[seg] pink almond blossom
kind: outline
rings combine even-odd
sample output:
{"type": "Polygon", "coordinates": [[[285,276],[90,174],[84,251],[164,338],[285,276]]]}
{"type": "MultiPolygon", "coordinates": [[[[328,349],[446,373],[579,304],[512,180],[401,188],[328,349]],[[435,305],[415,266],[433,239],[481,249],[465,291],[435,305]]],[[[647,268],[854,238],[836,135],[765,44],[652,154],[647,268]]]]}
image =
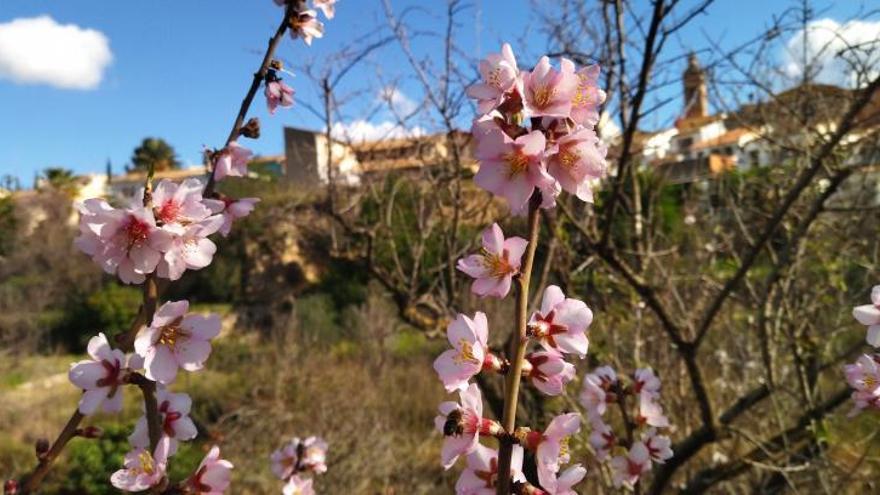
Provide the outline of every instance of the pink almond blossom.
{"type": "Polygon", "coordinates": [[[552,188],[556,181],[547,172],[543,163],[546,139],[540,131],[533,131],[514,140],[499,129],[487,133],[483,138],[478,138],[476,146],[476,157],[480,162],[479,169],[474,178],[475,183],[480,187],[507,200],[512,212],[519,214],[523,213],[536,187],[540,189],[552,188]]]}
{"type": "Polygon", "coordinates": [[[112,208],[107,202],[101,199],[89,199],[78,206],[81,216],[79,226],[81,235],[75,239],[74,244],[81,250],[88,255],[108,273],[117,274],[122,282],[127,284],[142,283],[145,279],[145,275],[153,272],[158,264],[164,251],[168,249],[172,235],[157,227],[152,211],[136,204],[125,210],[112,208]]]}
{"type": "Polygon", "coordinates": [[[203,202],[211,209],[213,213],[223,215],[223,223],[219,229],[220,234],[225,238],[231,232],[231,228],[234,221],[246,217],[254,210],[256,203],[260,202],[260,198],[242,198],[238,199],[224,198],[221,200],[207,199],[203,202]]]}
{"type": "Polygon", "coordinates": [[[485,313],[477,312],[472,319],[463,314],[459,314],[447,327],[447,338],[453,348],[442,353],[434,362],[433,366],[448,392],[452,392],[456,390],[463,391],[467,389],[469,380],[482,370],[490,353],[487,346],[488,336],[488,325],[485,313]]]}
{"type": "Polygon", "coordinates": [[[600,117],[599,112],[599,108],[604,102],[606,98],[606,94],[598,85],[598,80],[600,72],[600,65],[590,65],[582,68],[575,73],[577,80],[577,84],[572,101],[572,106],[570,116],[573,121],[578,124],[590,128],[594,127],[599,121],[600,117]]]}
{"type": "Polygon", "coordinates": [[[84,391],[79,401],[78,411],[84,415],[91,415],[101,406],[105,412],[120,412],[122,408],[122,370],[125,364],[125,355],[121,350],[112,350],[104,333],[100,333],[90,339],[87,346],[87,350],[91,359],[80,361],[71,365],[69,372],[69,380],[84,391]]]}
{"type": "Polygon", "coordinates": [[[552,285],[545,289],[540,310],[532,314],[529,324],[529,328],[531,335],[538,339],[545,348],[557,350],[561,352],[575,354],[582,358],[586,355],[589,343],[586,332],[592,320],[592,313],[585,303],[577,299],[567,298],[558,286],[552,285]]]}
{"type": "Polygon", "coordinates": [[[853,316],[863,325],[868,327],[866,339],[867,343],[875,348],[880,347],[880,285],[872,287],[871,298],[872,304],[858,306],[853,309],[853,316]]]}
{"type": "Polygon", "coordinates": [[[295,474],[297,470],[299,462],[299,455],[298,451],[301,443],[297,437],[293,439],[272,453],[270,457],[271,469],[274,475],[282,480],[286,480],[295,474]]]}
{"type": "Polygon", "coordinates": [[[491,53],[479,63],[479,71],[483,81],[467,88],[467,95],[477,100],[478,110],[479,115],[489,113],[500,105],[506,93],[514,89],[517,83],[519,74],[516,60],[511,47],[508,43],[503,43],[501,53],[491,53]]]}
{"type": "Polygon", "coordinates": [[[482,297],[489,296],[503,298],[509,293],[513,276],[519,273],[521,259],[527,245],[527,240],[516,236],[505,239],[503,232],[496,222],[482,232],[482,249],[480,253],[471,255],[458,261],[457,268],[475,279],[471,287],[472,292],[482,297]]]}
{"type": "Polygon", "coordinates": [[[221,495],[229,487],[231,480],[231,471],[234,467],[232,463],[226,460],[220,458],[220,450],[218,446],[213,446],[200,464],[194,475],[187,480],[187,485],[190,491],[185,493],[191,493],[213,495],[221,495]]]}
{"type": "Polygon", "coordinates": [[[540,440],[535,449],[535,454],[538,470],[538,477],[542,486],[547,482],[555,478],[555,474],[559,471],[561,465],[566,464],[570,461],[569,438],[580,430],[581,422],[581,416],[577,413],[569,413],[554,417],[541,436],[540,440]]]}
{"type": "Polygon", "coordinates": [[[179,225],[171,225],[164,227],[173,237],[171,242],[157,267],[156,273],[160,277],[174,281],[179,279],[186,270],[197,270],[207,267],[212,261],[217,249],[216,244],[207,237],[218,231],[226,221],[223,215],[213,215],[200,221],[183,226],[179,225]]]}
{"type": "Polygon", "coordinates": [[[619,487],[623,485],[631,487],[637,483],[640,477],[651,469],[651,460],[649,452],[647,448],[643,442],[637,441],[629,450],[625,456],[620,455],[612,458],[610,464],[612,471],[612,480],[615,487],[619,487]]]}
{"type": "Polygon", "coordinates": [[[311,45],[313,38],[322,38],[324,33],[324,24],[317,20],[316,10],[306,10],[299,13],[290,20],[291,26],[290,32],[293,39],[301,37],[307,45],[311,45]]]}
{"type": "Polygon", "coordinates": [[[554,148],[555,152],[548,157],[547,167],[549,174],[557,180],[562,189],[586,202],[593,202],[592,182],[605,176],[607,165],[605,161],[607,150],[592,129],[583,128],[575,132],[564,136],[558,140],[554,148]]]}
{"type": "Polygon", "coordinates": [[[645,393],[654,398],[658,398],[661,385],[660,381],[651,367],[637,369],[634,374],[634,379],[633,390],[635,394],[645,393]]]}
{"type": "Polygon", "coordinates": [[[617,445],[617,439],[611,427],[599,418],[591,419],[591,432],[588,440],[590,444],[596,451],[596,457],[599,462],[605,461],[608,457],[613,447],[617,445]]]}
{"type": "Polygon", "coordinates": [[[203,220],[211,215],[211,211],[202,202],[203,185],[198,179],[188,178],[179,184],[168,180],[163,180],[158,183],[152,193],[153,214],[157,223],[162,225],[175,224],[185,225],[203,220]]]}
{"type": "Polygon", "coordinates": [[[138,492],[143,491],[157,484],[165,477],[170,439],[163,437],[152,454],[147,450],[142,448],[135,449],[125,455],[123,469],[117,471],[111,475],[111,484],[118,489],[129,492],[138,492]]]}
{"type": "Polygon", "coordinates": [[[530,382],[539,390],[547,395],[554,396],[562,394],[567,383],[573,380],[575,375],[575,369],[574,365],[565,361],[563,355],[554,349],[547,349],[542,351],[537,351],[527,354],[525,358],[530,367],[526,375],[530,382]]]}
{"type": "Polygon", "coordinates": [[[217,152],[214,157],[214,178],[218,181],[230,176],[239,177],[243,177],[247,176],[247,166],[253,154],[250,150],[240,145],[233,140],[223,149],[217,152]]]}
{"type": "Polygon", "coordinates": [[[280,78],[266,83],[264,93],[266,97],[268,110],[273,115],[276,113],[277,107],[290,108],[294,102],[294,89],[284,83],[280,78]]]}
{"type": "Polygon", "coordinates": [[[290,478],[282,489],[283,495],[316,495],[313,486],[313,480],[310,478],[306,478],[295,475],[290,478]]]}
{"type": "Polygon", "coordinates": [[[180,368],[189,371],[201,370],[211,351],[210,340],[219,334],[221,325],[219,315],[186,315],[189,308],[189,301],[166,302],[158,309],[149,327],[145,327],[138,333],[134,345],[136,353],[144,358],[145,377],[165,385],[173,382],[180,368]]]}
{"type": "Polygon", "coordinates": [[[639,411],[637,421],[655,427],[669,427],[669,420],[663,413],[663,409],[657,401],[655,397],[644,391],[638,395],[639,407],[639,411]]]}
{"type": "Polygon", "coordinates": [[[849,416],[854,416],[864,409],[876,409],[880,410],[880,362],[877,361],[880,357],[863,354],[855,363],[844,366],[846,379],[851,388],[853,388],[852,398],[855,407],[849,414],[849,416]]]}
{"type": "Polygon", "coordinates": [[[555,473],[549,478],[541,481],[541,485],[544,491],[549,495],[579,495],[573,490],[573,486],[581,482],[587,473],[586,469],[580,464],[576,464],[569,467],[556,477],[555,473]]]}
{"type": "Polygon", "coordinates": [[[574,65],[570,60],[563,58],[561,62],[562,71],[552,68],[548,57],[543,56],[533,70],[522,75],[523,85],[524,106],[530,117],[537,117],[541,116],[563,118],[569,117],[578,83],[578,79],[574,73],[574,65]]]}
{"type": "Polygon", "coordinates": [[[321,474],[327,471],[326,460],[328,445],[322,438],[314,436],[310,436],[303,441],[301,450],[300,463],[303,469],[312,471],[317,474],[321,474]]]}
{"type": "Polygon", "coordinates": [[[316,8],[321,10],[324,15],[327,19],[333,19],[335,12],[335,4],[338,0],[313,0],[313,6],[316,8]]]}
{"type": "Polygon", "coordinates": [[[593,419],[598,418],[604,415],[607,409],[607,404],[615,400],[613,389],[617,383],[617,379],[615,371],[610,366],[602,366],[592,372],[585,375],[579,398],[581,405],[586,409],[588,418],[593,419]]]}
{"type": "Polygon", "coordinates": [[[671,449],[671,439],[667,436],[657,434],[656,428],[649,428],[642,436],[642,440],[649,453],[650,456],[653,461],[661,464],[673,456],[673,452],[671,449]]]}
{"type": "MultiPolygon", "coordinates": [[[[456,482],[455,489],[456,495],[493,495],[497,492],[495,487],[498,477],[498,451],[494,449],[478,444],[475,450],[467,455],[467,465],[456,482]]],[[[522,472],[523,450],[519,445],[515,445],[512,450],[511,463],[511,476],[513,481],[525,483],[526,479],[522,472]]]]}
{"type": "Polygon", "coordinates": [[[327,472],[326,459],[328,446],[326,441],[318,437],[312,436],[302,440],[296,436],[270,455],[271,468],[273,472],[279,479],[285,480],[299,472],[312,471],[318,474],[327,472]]]}
{"type": "MultiPolygon", "coordinates": [[[[192,403],[191,399],[186,393],[172,393],[161,387],[157,394],[158,410],[163,434],[170,439],[168,454],[170,456],[176,453],[179,441],[186,441],[195,438],[198,432],[194,423],[189,416],[192,403]]],[[[133,432],[129,437],[129,441],[133,447],[146,448],[149,444],[149,436],[147,420],[145,414],[138,421],[133,432]]]]}
{"type": "Polygon", "coordinates": [[[441,453],[442,466],[446,469],[450,469],[459,457],[473,452],[479,444],[479,438],[481,434],[488,435],[496,432],[501,427],[495,422],[482,417],[483,410],[482,397],[480,390],[476,384],[472,384],[465,390],[460,392],[460,403],[448,401],[440,404],[439,409],[440,414],[435,419],[435,428],[444,435],[444,441],[441,453]]]}

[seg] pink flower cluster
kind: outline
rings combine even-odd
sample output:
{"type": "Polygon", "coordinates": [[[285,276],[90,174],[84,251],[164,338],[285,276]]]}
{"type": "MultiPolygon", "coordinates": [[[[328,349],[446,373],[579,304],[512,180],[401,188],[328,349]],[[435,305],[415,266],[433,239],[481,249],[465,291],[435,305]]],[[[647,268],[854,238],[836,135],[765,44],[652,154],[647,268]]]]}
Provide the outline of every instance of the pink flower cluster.
{"type": "MultiPolygon", "coordinates": [[[[566,298],[559,287],[551,285],[545,290],[541,309],[533,313],[529,327],[529,334],[541,347],[527,354],[522,373],[534,386],[547,395],[558,395],[562,393],[564,386],[574,378],[574,365],[565,361],[564,354],[574,354],[581,358],[586,355],[588,347],[587,330],[592,320],[592,313],[584,302],[571,298],[566,298]]],[[[473,318],[460,314],[447,326],[447,337],[452,348],[441,354],[434,362],[434,367],[448,392],[465,391],[468,387],[470,379],[484,370],[505,373],[509,365],[501,358],[491,352],[488,347],[488,322],[485,313],[477,312],[473,318]]]]}
{"type": "MultiPolygon", "coordinates": [[[[880,410],[880,353],[866,354],[859,357],[857,361],[844,367],[845,376],[849,386],[853,389],[852,398],[855,405],[849,416],[854,416],[866,409],[880,410]]],[[[858,306],[853,309],[853,315],[860,324],[867,326],[866,342],[876,349],[880,346],[880,285],[873,287],[871,294],[871,304],[858,306]]]]}
{"type": "Polygon", "coordinates": [[[321,474],[327,471],[326,460],[328,444],[319,437],[312,436],[302,440],[295,437],[270,455],[270,459],[272,472],[285,483],[282,491],[284,495],[314,495],[313,479],[304,475],[308,473],[321,474]]]}
{"type": "Polygon", "coordinates": [[[622,383],[612,367],[602,366],[585,375],[579,399],[586,412],[591,428],[589,441],[596,452],[598,461],[610,463],[614,486],[634,486],[643,474],[649,472],[653,462],[662,463],[673,455],[670,438],[658,433],[658,428],[667,428],[669,423],[659,402],[661,382],[650,367],[637,369],[628,385],[622,383]],[[615,410],[619,410],[625,433],[615,432],[605,418],[615,410]]]}
{"type": "Polygon", "coordinates": [[[490,54],[479,66],[482,81],[468,88],[467,95],[476,100],[480,117],[474,122],[475,155],[481,164],[475,178],[476,185],[506,199],[514,213],[523,213],[536,190],[540,192],[544,209],[554,207],[557,195],[563,190],[586,202],[592,202],[592,183],[605,176],[607,167],[605,160],[606,150],[594,129],[599,120],[599,109],[605,99],[605,94],[598,86],[599,66],[593,65],[577,69],[572,61],[563,58],[558,69],[553,67],[547,57],[542,57],[531,71],[520,71],[510,45],[504,43],[500,54],[490,54]],[[521,125],[527,120],[532,123],[529,129],[521,125]]]}
{"type": "MultiPolygon", "coordinates": [[[[80,234],[75,240],[75,245],[90,257],[108,273],[117,275],[122,282],[129,284],[142,283],[147,275],[154,273],[160,277],[177,281],[186,270],[198,270],[211,264],[217,247],[208,237],[219,231],[228,233],[233,220],[248,215],[257,199],[225,200],[206,199],[202,197],[202,183],[196,179],[187,179],[179,184],[166,180],[160,181],[151,195],[150,207],[144,206],[143,192],[126,208],[115,208],[103,199],[88,199],[78,206],[80,214],[79,228],[80,234]]],[[[217,179],[233,174],[220,157],[215,163],[217,179]]],[[[244,162],[235,165],[246,168],[246,157],[244,162]]]]}
{"type": "MultiPolygon", "coordinates": [[[[440,459],[446,470],[453,466],[459,457],[466,457],[467,465],[456,485],[456,494],[493,494],[497,475],[497,451],[480,444],[480,437],[500,437],[507,434],[497,421],[484,417],[482,395],[478,386],[469,380],[483,370],[507,374],[510,365],[488,349],[488,322],[485,313],[477,312],[473,318],[460,314],[447,327],[447,336],[452,348],[441,354],[433,365],[448,392],[459,391],[460,402],[442,402],[434,426],[445,437],[440,459]]],[[[541,347],[527,354],[521,373],[539,390],[548,395],[561,395],[566,384],[574,378],[574,365],[565,361],[565,354],[585,355],[588,347],[586,332],[592,320],[592,313],[582,301],[566,298],[559,287],[551,286],[545,292],[541,309],[532,315],[528,333],[541,347]]],[[[580,464],[571,466],[560,475],[561,466],[569,462],[568,438],[580,430],[580,414],[570,413],[555,417],[544,432],[528,432],[514,448],[512,475],[514,481],[525,482],[521,466],[524,447],[535,453],[538,464],[539,481],[546,494],[573,494],[572,486],[581,480],[586,472],[580,464]]],[[[484,242],[495,248],[491,253],[498,253],[509,261],[502,233],[496,224],[484,233],[484,242]]],[[[480,261],[472,256],[458,264],[477,267],[480,261]]],[[[525,246],[517,241],[516,264],[525,246]]]]}
{"type": "MultiPolygon", "coordinates": [[[[211,351],[210,340],[220,333],[220,321],[218,316],[188,315],[188,301],[167,302],[158,309],[150,325],[141,329],[135,341],[135,354],[128,357],[121,351],[112,349],[104,334],[98,334],[88,342],[89,359],[74,363],[69,370],[70,382],[84,391],[78,407],[81,414],[89,416],[101,408],[106,412],[119,412],[123,409],[121,387],[131,383],[131,376],[142,369],[145,378],[158,382],[157,400],[162,438],[155,449],[151,452],[146,414],[139,419],[129,439],[133,449],[125,456],[123,468],[112,475],[111,482],[118,489],[131,492],[143,491],[160,483],[166,478],[168,458],[176,453],[179,441],[193,440],[199,432],[189,415],[192,403],[191,399],[186,393],[173,393],[164,386],[173,383],[179,368],[194,372],[202,368],[211,351]]],[[[190,493],[221,494],[229,486],[231,463],[219,458],[219,448],[213,447],[196,472],[184,482],[190,493]]]]}

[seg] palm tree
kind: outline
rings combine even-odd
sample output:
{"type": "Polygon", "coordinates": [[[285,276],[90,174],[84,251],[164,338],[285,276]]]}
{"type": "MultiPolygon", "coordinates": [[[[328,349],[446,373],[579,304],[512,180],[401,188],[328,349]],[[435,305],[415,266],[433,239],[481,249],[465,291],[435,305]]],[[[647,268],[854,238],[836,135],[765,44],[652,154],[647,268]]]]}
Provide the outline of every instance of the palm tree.
{"type": "Polygon", "coordinates": [[[47,184],[50,188],[70,194],[75,193],[77,188],[76,182],[76,178],[71,170],[58,167],[52,167],[44,169],[43,174],[47,184]]]}
{"type": "Polygon", "coordinates": [[[176,154],[172,146],[162,139],[150,137],[144,139],[138,147],[134,151],[131,159],[132,165],[127,169],[130,171],[147,171],[152,166],[155,171],[159,171],[180,168],[180,163],[177,159],[176,154]]]}

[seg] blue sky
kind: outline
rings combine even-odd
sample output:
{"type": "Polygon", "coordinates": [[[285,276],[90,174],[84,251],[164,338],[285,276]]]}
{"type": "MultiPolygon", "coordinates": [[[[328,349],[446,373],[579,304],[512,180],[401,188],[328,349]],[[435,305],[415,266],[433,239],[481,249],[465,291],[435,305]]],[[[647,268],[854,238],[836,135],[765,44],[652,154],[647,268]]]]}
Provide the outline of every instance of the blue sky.
{"type": "MultiPolygon", "coordinates": [[[[112,57],[95,89],[61,89],[47,84],[14,82],[0,77],[0,173],[18,176],[27,188],[36,172],[48,166],[61,166],[82,172],[102,172],[108,158],[119,172],[143,136],[159,136],[172,143],[184,163],[198,163],[203,146],[219,146],[226,135],[267,40],[279,20],[280,11],[271,0],[213,0],[209,2],[190,0],[113,1],[99,0],[0,0],[0,28],[13,20],[48,15],[56,22],[100,31],[108,39],[112,57]]],[[[529,47],[514,46],[525,66],[547,46],[536,22],[530,25],[531,0],[477,0],[461,20],[458,36],[461,47],[471,53],[495,51],[501,40],[528,40],[529,47]]],[[[707,34],[732,45],[761,31],[769,15],[792,5],[784,0],[719,0],[708,12],[675,38],[672,53],[705,47],[707,34]]],[[[284,59],[307,63],[320,60],[364,33],[386,24],[380,0],[340,0],[336,18],[326,24],[326,36],[311,47],[286,39],[278,53],[284,59]]],[[[247,143],[255,152],[269,155],[282,153],[282,127],[286,125],[318,129],[321,124],[301,105],[269,117],[262,98],[258,98],[251,113],[263,121],[263,138],[247,143]]],[[[418,85],[412,80],[396,46],[377,52],[347,89],[353,89],[361,78],[379,87],[377,69],[383,81],[399,80],[402,93],[414,101],[419,98],[418,85]]],[[[849,2],[813,2],[822,16],[842,21],[864,3],[856,0],[849,2]]],[[[297,97],[316,104],[316,95],[310,81],[302,76],[287,79],[297,90],[297,97]]],[[[347,108],[349,117],[356,118],[375,104],[375,95],[365,94],[347,108]]],[[[426,5],[429,11],[441,12],[445,1],[392,0],[397,12],[411,5],[426,5]]],[[[413,16],[414,29],[432,29],[439,20],[427,12],[413,16]]],[[[435,41],[425,39],[416,43],[416,51],[427,54],[435,41]]],[[[381,113],[371,116],[377,122],[390,117],[381,113]]],[[[552,0],[535,0],[539,5],[552,6],[552,0]]]]}

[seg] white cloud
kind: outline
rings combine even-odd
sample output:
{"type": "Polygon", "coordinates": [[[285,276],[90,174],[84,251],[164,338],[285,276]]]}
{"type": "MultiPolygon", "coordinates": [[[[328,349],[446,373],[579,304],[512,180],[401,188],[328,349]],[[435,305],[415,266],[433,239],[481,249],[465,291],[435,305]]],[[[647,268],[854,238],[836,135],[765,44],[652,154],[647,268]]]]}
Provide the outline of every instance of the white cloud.
{"type": "Polygon", "coordinates": [[[378,94],[377,98],[390,106],[392,113],[401,116],[407,116],[417,109],[418,104],[402,92],[398,87],[388,85],[382,88],[378,94]]]}
{"type": "Polygon", "coordinates": [[[385,121],[377,123],[373,123],[363,120],[355,120],[348,123],[337,123],[333,125],[331,132],[331,136],[341,141],[356,143],[407,137],[414,137],[421,136],[426,134],[425,130],[419,127],[407,128],[390,121],[385,121]]]}
{"type": "Polygon", "coordinates": [[[0,79],[7,79],[20,84],[45,84],[64,89],[93,89],[101,82],[104,70],[113,59],[108,38],[101,32],[91,29],[85,29],[73,24],[59,24],[48,15],[31,18],[20,18],[0,24],[0,79]]]}
{"type": "MultiPolygon", "coordinates": [[[[806,51],[808,66],[812,66],[811,75],[815,81],[851,87],[865,84],[866,80],[856,81],[852,61],[869,67],[867,77],[876,76],[880,67],[880,22],[853,20],[842,24],[832,19],[825,18],[810,22],[806,28],[806,51]]],[[[784,69],[787,75],[794,78],[802,77],[804,49],[804,30],[800,30],[789,39],[783,52],[784,69]]]]}

